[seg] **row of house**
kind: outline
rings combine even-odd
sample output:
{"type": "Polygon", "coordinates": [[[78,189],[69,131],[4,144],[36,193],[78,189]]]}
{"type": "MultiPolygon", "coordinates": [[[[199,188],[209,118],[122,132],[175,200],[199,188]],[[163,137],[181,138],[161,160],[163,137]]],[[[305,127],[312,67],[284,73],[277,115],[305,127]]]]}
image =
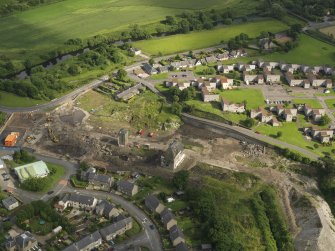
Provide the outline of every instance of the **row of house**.
{"type": "Polygon", "coordinates": [[[160,214],[161,221],[164,225],[165,229],[169,231],[169,236],[172,243],[175,248],[176,246],[176,250],[188,250],[187,246],[185,243],[185,238],[183,233],[182,230],[178,227],[176,218],[169,208],[166,208],[158,199],[158,198],[153,195],[150,195],[145,198],[145,205],[151,212],[160,214]]]}
{"type": "MultiPolygon", "coordinates": [[[[96,173],[96,172],[95,168],[90,168],[89,170],[85,171],[81,171],[80,178],[81,180],[89,182],[88,183],[88,189],[92,189],[105,191],[109,192],[111,189],[114,181],[113,177],[109,175],[96,173]]],[[[138,193],[139,189],[137,185],[135,183],[128,180],[121,180],[117,182],[117,191],[118,191],[126,195],[131,197],[138,193]]]]}
{"type": "Polygon", "coordinates": [[[102,244],[103,240],[108,242],[116,238],[116,236],[124,234],[127,230],[131,229],[133,225],[133,221],[131,217],[127,217],[129,218],[124,218],[101,229],[91,234],[76,242],[64,249],[62,250],[65,251],[81,251],[92,250],[98,247],[102,244]]]}
{"type": "Polygon", "coordinates": [[[305,135],[307,135],[311,137],[311,138],[320,142],[321,143],[327,143],[331,141],[332,138],[333,140],[334,134],[334,130],[332,129],[327,129],[309,128],[305,128],[304,131],[305,135]]]}
{"type": "Polygon", "coordinates": [[[289,85],[293,87],[296,86],[306,88],[310,88],[311,86],[316,87],[320,87],[331,88],[333,84],[331,79],[317,78],[317,76],[311,73],[309,73],[305,76],[308,78],[296,78],[293,73],[289,72],[286,72],[284,75],[286,80],[289,85]]]}
{"type": "Polygon", "coordinates": [[[129,100],[140,93],[140,92],[144,87],[142,83],[139,83],[125,90],[120,93],[119,93],[115,96],[117,100],[127,101],[129,100]]]}
{"type": "Polygon", "coordinates": [[[211,64],[216,63],[220,61],[229,60],[227,59],[242,57],[247,55],[245,50],[234,50],[229,52],[227,51],[213,55],[205,57],[201,59],[188,58],[178,61],[171,62],[169,65],[152,65],[148,63],[144,63],[142,66],[144,73],[140,71],[136,70],[134,70],[134,74],[135,74],[140,77],[148,77],[144,74],[153,75],[160,73],[164,73],[168,72],[172,70],[178,70],[190,68],[193,68],[197,66],[211,64]]]}

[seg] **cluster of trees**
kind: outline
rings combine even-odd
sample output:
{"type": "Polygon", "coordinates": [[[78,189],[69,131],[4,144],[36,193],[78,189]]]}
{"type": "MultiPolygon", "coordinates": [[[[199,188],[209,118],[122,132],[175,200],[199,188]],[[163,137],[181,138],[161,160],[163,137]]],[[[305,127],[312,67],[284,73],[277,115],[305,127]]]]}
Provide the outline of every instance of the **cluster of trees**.
{"type": "Polygon", "coordinates": [[[249,38],[247,34],[243,33],[241,33],[241,34],[232,39],[231,38],[228,42],[228,48],[231,50],[236,50],[243,47],[247,47],[248,46],[249,38]]]}
{"type": "Polygon", "coordinates": [[[110,45],[106,43],[101,43],[96,49],[88,51],[78,56],[76,56],[62,63],[56,65],[51,69],[46,69],[42,66],[38,66],[30,68],[31,64],[26,63],[26,71],[30,73],[30,76],[23,80],[0,80],[0,90],[15,94],[19,96],[33,98],[33,99],[50,100],[56,98],[59,93],[62,93],[75,87],[69,85],[63,80],[65,77],[78,75],[86,71],[104,68],[111,64],[122,65],[126,60],[129,55],[127,52],[113,45],[110,45]]]}
{"type": "Polygon", "coordinates": [[[17,151],[15,152],[13,156],[13,160],[17,163],[20,164],[32,163],[32,162],[36,161],[36,158],[28,153],[28,152],[22,149],[23,150],[17,151]]]}
{"type": "Polygon", "coordinates": [[[335,188],[334,184],[335,174],[335,160],[329,157],[324,157],[318,162],[313,164],[313,167],[317,167],[318,171],[318,181],[319,187],[329,205],[331,209],[333,214],[335,214],[335,203],[334,199],[335,195],[335,188]]]}
{"type": "Polygon", "coordinates": [[[59,0],[4,0],[0,1],[0,16],[5,16],[17,11],[23,11],[35,6],[45,3],[50,3],[58,1],[61,1],[59,0]]]}
{"type": "MultiPolygon", "coordinates": [[[[34,201],[27,205],[21,208],[16,214],[16,222],[19,227],[25,230],[34,232],[37,229],[31,228],[31,224],[24,223],[28,220],[32,220],[35,218],[42,219],[51,226],[51,229],[55,228],[58,226],[62,226],[64,230],[70,233],[74,231],[74,227],[70,224],[66,218],[58,214],[50,204],[46,202],[38,200],[40,201],[34,201]]],[[[46,232],[41,234],[47,234],[46,232]]]]}

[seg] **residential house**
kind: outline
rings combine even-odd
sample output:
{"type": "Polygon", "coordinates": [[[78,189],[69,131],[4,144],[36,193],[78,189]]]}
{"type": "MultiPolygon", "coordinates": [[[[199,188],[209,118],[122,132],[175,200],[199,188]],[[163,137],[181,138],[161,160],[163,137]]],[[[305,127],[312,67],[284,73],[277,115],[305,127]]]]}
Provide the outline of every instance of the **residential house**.
{"type": "Polygon", "coordinates": [[[324,74],[331,75],[334,73],[334,69],[333,69],[330,67],[324,66],[322,70],[324,74]]]}
{"type": "Polygon", "coordinates": [[[219,94],[213,94],[208,91],[207,87],[202,87],[201,90],[202,97],[204,102],[208,102],[219,101],[220,99],[220,98],[219,94]]]}
{"type": "Polygon", "coordinates": [[[332,129],[322,129],[310,128],[306,128],[305,131],[306,134],[310,134],[311,136],[314,140],[318,140],[321,143],[326,143],[330,142],[330,141],[334,136],[334,130],[332,129]]]}
{"type": "Polygon", "coordinates": [[[105,200],[102,200],[96,205],[95,210],[96,214],[97,214],[106,218],[106,219],[110,219],[110,218],[118,216],[120,213],[118,209],[117,209],[115,205],[105,200]]]}
{"type": "Polygon", "coordinates": [[[161,215],[161,221],[166,229],[169,230],[174,226],[177,225],[177,221],[175,216],[174,215],[171,211],[170,209],[166,208],[161,212],[160,217],[161,215]]]}
{"type": "Polygon", "coordinates": [[[178,168],[181,163],[182,163],[186,156],[184,152],[184,148],[181,142],[177,141],[175,141],[171,143],[168,148],[164,155],[162,156],[161,163],[162,161],[161,165],[164,167],[169,167],[173,169],[174,169],[178,168]]]}
{"type": "Polygon", "coordinates": [[[229,89],[232,88],[234,81],[233,79],[230,79],[224,76],[217,76],[216,79],[217,79],[217,83],[221,86],[221,88],[225,90],[225,89],[229,89]]]}
{"type": "Polygon", "coordinates": [[[81,179],[88,182],[89,184],[89,188],[95,189],[97,190],[110,191],[113,181],[113,177],[109,176],[109,175],[93,173],[94,172],[88,172],[82,171],[81,174],[81,179]]]}
{"type": "Polygon", "coordinates": [[[216,55],[218,61],[222,61],[230,59],[229,58],[229,52],[227,51],[224,52],[216,55]]]}
{"type": "Polygon", "coordinates": [[[280,124],[276,117],[273,117],[271,121],[271,123],[273,127],[277,127],[281,125],[280,124]]]}
{"type": "Polygon", "coordinates": [[[311,116],[313,110],[308,104],[304,104],[303,107],[303,111],[306,117],[307,115],[307,117],[311,116]]]}
{"type": "Polygon", "coordinates": [[[227,74],[228,73],[233,71],[234,70],[234,66],[232,65],[219,65],[218,64],[217,69],[219,72],[227,74]]]}
{"type": "Polygon", "coordinates": [[[245,71],[245,64],[241,63],[237,63],[234,68],[238,71],[243,72],[241,71],[245,71]]]}
{"type": "Polygon", "coordinates": [[[68,207],[74,207],[72,208],[82,209],[90,211],[94,209],[97,203],[97,199],[95,197],[77,194],[75,193],[68,193],[70,194],[65,194],[62,198],[55,206],[56,208],[60,210],[64,210],[68,207]]]}
{"type": "Polygon", "coordinates": [[[272,70],[267,70],[269,69],[265,68],[264,67],[263,72],[265,79],[265,81],[269,83],[269,82],[272,83],[279,83],[281,79],[281,75],[276,73],[272,70]]]}
{"type": "Polygon", "coordinates": [[[25,251],[38,250],[38,242],[35,238],[29,231],[25,231],[25,232],[14,237],[10,237],[4,244],[6,250],[11,251],[17,251],[15,250],[21,251],[25,251]]]}
{"type": "Polygon", "coordinates": [[[110,226],[105,227],[100,230],[100,233],[102,237],[105,241],[110,241],[116,238],[116,236],[124,234],[127,230],[130,230],[133,226],[133,219],[130,217],[128,217],[115,223],[108,225],[110,226]]]}
{"type": "Polygon", "coordinates": [[[270,111],[275,112],[278,116],[282,116],[284,112],[284,106],[282,105],[276,105],[278,106],[274,106],[270,107],[270,111]]]}
{"type": "Polygon", "coordinates": [[[189,249],[185,243],[184,242],[180,242],[175,248],[175,251],[189,251],[189,249]]]}
{"type": "Polygon", "coordinates": [[[208,65],[209,64],[217,62],[217,58],[214,56],[209,56],[205,58],[205,59],[208,65]]]}
{"type": "Polygon", "coordinates": [[[273,118],[272,114],[271,114],[265,110],[266,109],[260,107],[256,110],[251,110],[250,115],[251,118],[258,119],[263,123],[267,123],[271,122],[273,118]]]}
{"type": "Polygon", "coordinates": [[[145,199],[145,204],[148,209],[152,212],[155,212],[161,214],[165,208],[163,204],[153,195],[148,195],[145,199]]]}
{"type": "Polygon", "coordinates": [[[191,86],[191,83],[186,81],[179,81],[177,84],[179,90],[183,90],[191,86]]]}
{"type": "Polygon", "coordinates": [[[174,78],[166,81],[165,82],[165,86],[168,87],[173,87],[178,85],[178,79],[174,78]]]}
{"type": "Polygon", "coordinates": [[[214,82],[212,81],[202,79],[198,79],[197,82],[198,88],[201,90],[202,87],[206,87],[207,88],[209,92],[211,92],[216,89],[217,84],[215,80],[214,82]]]}
{"type": "Polygon", "coordinates": [[[133,74],[139,77],[140,78],[146,78],[150,76],[146,73],[144,71],[142,68],[138,68],[133,70],[133,74]]]}
{"type": "Polygon", "coordinates": [[[157,68],[158,72],[161,73],[165,73],[169,72],[169,66],[161,66],[157,68]]]}
{"type": "Polygon", "coordinates": [[[297,109],[285,109],[283,113],[283,118],[284,118],[286,122],[292,122],[293,120],[297,115],[297,109]]]}
{"type": "Polygon", "coordinates": [[[127,101],[131,99],[133,97],[139,94],[141,90],[144,86],[143,87],[142,83],[139,83],[121,92],[116,95],[116,99],[119,100],[127,101]]]}
{"type": "Polygon", "coordinates": [[[10,196],[2,200],[2,203],[5,208],[10,211],[11,210],[12,210],[18,207],[19,205],[19,203],[14,197],[10,196]]]}
{"type": "Polygon", "coordinates": [[[244,71],[243,74],[243,79],[247,85],[248,84],[253,83],[262,84],[264,83],[264,79],[263,75],[249,74],[248,72],[244,71]]]}
{"type": "Polygon", "coordinates": [[[152,75],[157,74],[158,72],[152,65],[148,63],[144,63],[142,66],[143,69],[147,74],[152,75]]]}
{"type": "Polygon", "coordinates": [[[285,78],[289,85],[293,87],[296,86],[302,87],[305,88],[310,88],[310,81],[307,79],[295,79],[293,74],[289,72],[286,72],[284,75],[285,78]]]}
{"type": "Polygon", "coordinates": [[[126,180],[122,180],[117,183],[117,189],[118,191],[127,195],[131,197],[138,193],[138,186],[134,183],[126,180]]]}
{"type": "Polygon", "coordinates": [[[256,65],[251,64],[248,64],[244,65],[244,66],[243,70],[247,72],[249,72],[256,69],[256,65]]]}
{"type": "Polygon", "coordinates": [[[181,243],[181,242],[185,242],[185,240],[184,235],[181,229],[176,225],[175,225],[171,227],[169,231],[169,236],[172,243],[174,247],[181,243]]]}
{"type": "Polygon", "coordinates": [[[99,232],[100,231],[95,231],[95,232],[87,236],[76,242],[64,249],[62,250],[65,251],[88,251],[98,247],[102,244],[102,238],[99,232]]]}
{"type": "Polygon", "coordinates": [[[310,67],[306,65],[302,65],[300,69],[301,69],[302,72],[307,73],[309,71],[310,71],[311,68],[310,67]]]}
{"type": "Polygon", "coordinates": [[[333,84],[331,80],[329,79],[318,79],[317,76],[310,72],[308,73],[307,74],[308,79],[313,87],[320,87],[331,88],[333,84]]]}
{"type": "Polygon", "coordinates": [[[327,112],[323,109],[312,109],[312,118],[314,122],[319,122],[321,120],[322,116],[324,116],[326,113],[327,112]]]}
{"type": "Polygon", "coordinates": [[[232,103],[231,103],[226,100],[222,99],[221,102],[223,112],[230,112],[237,113],[241,113],[245,112],[245,106],[244,104],[232,103]]]}

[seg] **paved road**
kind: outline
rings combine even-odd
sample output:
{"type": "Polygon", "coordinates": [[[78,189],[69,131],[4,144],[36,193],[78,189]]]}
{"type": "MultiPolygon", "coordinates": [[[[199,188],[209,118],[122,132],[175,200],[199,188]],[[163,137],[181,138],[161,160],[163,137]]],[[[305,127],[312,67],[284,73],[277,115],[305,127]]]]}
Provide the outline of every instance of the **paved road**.
{"type": "Polygon", "coordinates": [[[281,141],[265,135],[260,134],[256,134],[256,133],[250,130],[240,127],[236,126],[232,126],[227,124],[222,123],[201,118],[197,117],[187,114],[183,113],[182,116],[184,117],[206,125],[211,126],[214,128],[222,128],[222,129],[226,128],[252,138],[268,143],[272,145],[290,149],[299,152],[304,155],[309,157],[310,158],[315,160],[319,158],[320,156],[306,149],[281,141]]]}
{"type": "MultiPolygon", "coordinates": [[[[122,206],[130,215],[136,219],[143,228],[143,232],[134,238],[118,246],[119,250],[123,250],[132,245],[137,245],[146,246],[155,251],[162,251],[162,245],[159,233],[156,228],[153,231],[149,226],[154,224],[143,211],[131,202],[124,199],[124,198],[113,193],[109,193],[98,191],[75,189],[66,182],[60,182],[53,189],[53,193],[49,195],[48,194],[34,193],[17,188],[12,185],[9,186],[1,184],[5,189],[9,189],[12,191],[13,195],[26,204],[36,200],[47,200],[57,195],[67,192],[74,192],[95,197],[101,199],[111,198],[114,203],[122,206]]],[[[44,161],[64,166],[65,168],[65,173],[61,181],[68,181],[71,175],[75,174],[77,172],[78,164],[65,160],[34,153],[35,157],[44,161]]],[[[25,149],[29,151],[31,149],[25,149]]]]}
{"type": "Polygon", "coordinates": [[[334,109],[330,109],[327,105],[325,101],[325,100],[330,99],[334,99],[334,96],[317,96],[317,98],[321,105],[324,110],[325,108],[325,110],[327,114],[331,120],[331,124],[330,126],[331,128],[335,128],[335,122],[334,109]]]}
{"type": "Polygon", "coordinates": [[[55,99],[47,103],[38,105],[31,107],[18,107],[14,108],[10,107],[0,106],[0,111],[8,113],[21,112],[31,112],[43,110],[51,108],[67,102],[74,99],[79,95],[89,90],[98,86],[102,83],[108,80],[108,75],[106,75],[101,77],[97,80],[95,80],[86,85],[74,90],[70,93],[63,96],[61,98],[55,99]]]}

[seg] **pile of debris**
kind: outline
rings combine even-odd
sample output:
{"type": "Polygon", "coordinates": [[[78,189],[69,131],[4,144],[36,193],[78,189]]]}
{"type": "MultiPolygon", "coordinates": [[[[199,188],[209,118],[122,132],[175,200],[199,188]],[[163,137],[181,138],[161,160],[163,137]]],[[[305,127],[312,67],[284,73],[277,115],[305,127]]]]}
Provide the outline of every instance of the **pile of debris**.
{"type": "Polygon", "coordinates": [[[244,157],[257,157],[261,156],[265,154],[265,146],[263,146],[256,144],[248,144],[247,142],[243,141],[241,142],[242,148],[242,153],[244,157]]]}

